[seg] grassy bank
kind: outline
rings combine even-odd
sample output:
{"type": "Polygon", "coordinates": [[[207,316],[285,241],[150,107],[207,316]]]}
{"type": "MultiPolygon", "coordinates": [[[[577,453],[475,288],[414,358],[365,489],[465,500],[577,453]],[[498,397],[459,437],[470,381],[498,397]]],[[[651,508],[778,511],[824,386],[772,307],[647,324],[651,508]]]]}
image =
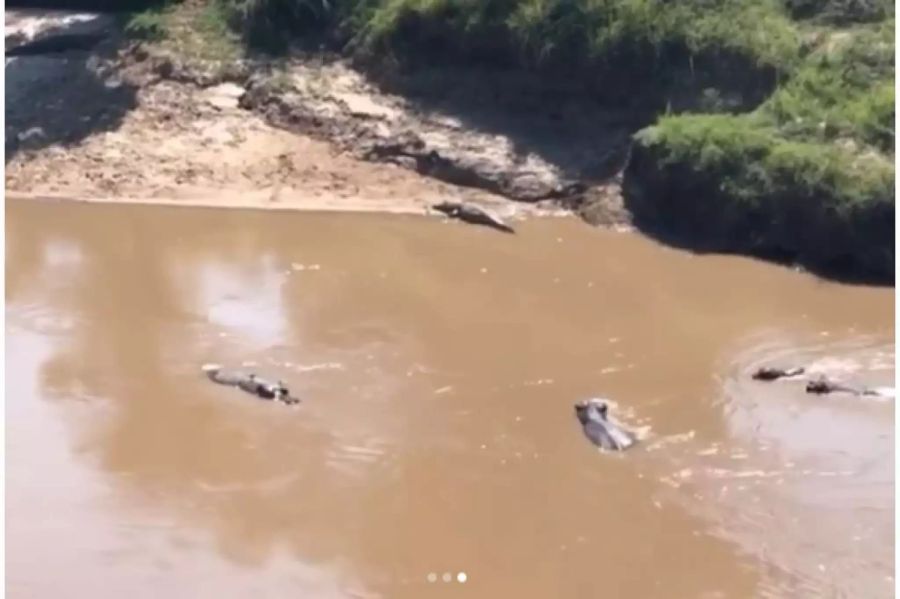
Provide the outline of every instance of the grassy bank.
{"type": "Polygon", "coordinates": [[[886,280],[894,278],[894,63],[893,18],[880,23],[820,31],[817,43],[764,104],[746,115],[669,115],[637,135],[626,179],[629,208],[647,224],[715,249],[774,255],[822,270],[886,280]]]}
{"type": "Polygon", "coordinates": [[[409,65],[418,63],[491,66],[528,69],[551,79],[577,80],[600,101],[631,104],[637,102],[650,110],[677,109],[741,110],[757,105],[772,91],[780,72],[791,69],[797,58],[801,42],[777,0],[682,0],[673,3],[660,0],[214,0],[225,6],[250,47],[278,52],[297,40],[313,38],[324,41],[358,57],[409,65]]]}
{"type": "Polygon", "coordinates": [[[836,144],[787,139],[778,129],[761,122],[755,116],[699,115],[663,118],[658,125],[639,132],[625,179],[628,208],[648,227],[683,244],[710,250],[736,251],[798,262],[828,273],[885,279],[892,276],[894,259],[894,169],[892,160],[875,152],[863,152],[836,144]]]}
{"type": "Polygon", "coordinates": [[[186,0],[207,22],[206,39],[240,39],[250,50],[282,51],[295,42],[315,40],[365,59],[396,64],[474,64],[529,70],[543,78],[578,81],[594,99],[655,115],[656,124],[637,134],[626,178],[627,201],[636,218],[650,229],[678,233],[691,245],[775,255],[814,266],[886,278],[893,277],[894,14],[890,0],[441,0],[186,0]]]}

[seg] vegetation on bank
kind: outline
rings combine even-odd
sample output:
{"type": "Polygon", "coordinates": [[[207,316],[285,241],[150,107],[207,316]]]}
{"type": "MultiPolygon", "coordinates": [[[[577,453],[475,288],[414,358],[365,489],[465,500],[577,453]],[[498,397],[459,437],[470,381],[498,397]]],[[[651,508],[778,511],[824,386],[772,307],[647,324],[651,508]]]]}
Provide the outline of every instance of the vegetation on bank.
{"type": "Polygon", "coordinates": [[[642,219],[683,237],[693,237],[712,248],[774,255],[821,269],[891,280],[894,272],[894,17],[849,29],[819,31],[817,44],[764,103],[750,113],[734,115],[669,115],[637,134],[626,182],[630,208],[642,219]]]}
{"type": "MultiPolygon", "coordinates": [[[[242,40],[247,48],[280,51],[296,41],[314,39],[358,56],[404,63],[496,65],[537,71],[543,77],[577,80],[599,101],[631,106],[656,116],[656,124],[636,134],[631,163],[625,174],[628,203],[638,219],[672,231],[691,232],[696,242],[713,248],[772,253],[816,265],[893,277],[894,9],[891,0],[441,0],[184,0],[206,24],[207,39],[242,40]]],[[[159,14],[186,12],[168,9],[159,14]]]]}
{"type": "Polygon", "coordinates": [[[894,161],[876,152],[863,152],[836,144],[788,139],[777,129],[760,121],[755,116],[691,115],[664,118],[656,125],[638,133],[625,183],[630,208],[639,218],[684,242],[713,250],[731,250],[795,261],[830,272],[880,278],[892,277],[894,261],[894,161]]]}

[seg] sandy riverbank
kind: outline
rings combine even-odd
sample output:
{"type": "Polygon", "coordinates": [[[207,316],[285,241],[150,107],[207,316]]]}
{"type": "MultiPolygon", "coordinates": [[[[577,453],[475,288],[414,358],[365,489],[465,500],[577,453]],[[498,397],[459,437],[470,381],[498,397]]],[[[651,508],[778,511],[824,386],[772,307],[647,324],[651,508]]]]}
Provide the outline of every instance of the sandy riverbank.
{"type": "Polygon", "coordinates": [[[417,171],[402,159],[373,160],[361,157],[360,146],[373,141],[373,129],[391,124],[406,131],[416,131],[417,118],[423,121],[417,132],[435,137],[435,127],[444,127],[453,134],[445,142],[460,148],[459,139],[470,143],[460,151],[478,162],[502,161],[519,169],[520,180],[535,179],[506,155],[509,140],[461,130],[458,125],[437,124],[404,108],[396,97],[383,96],[342,66],[299,64],[293,72],[294,85],[308,91],[314,83],[318,90],[302,97],[301,103],[328,125],[328,134],[306,134],[291,127],[276,127],[270,114],[241,105],[248,86],[222,80],[210,86],[159,75],[161,62],[146,58],[135,60],[114,21],[104,16],[21,13],[11,9],[6,15],[6,45],[15,45],[58,27],[105,31],[105,41],[89,52],[70,52],[6,58],[6,191],[10,197],[129,203],[336,211],[371,211],[425,214],[431,204],[444,200],[461,200],[482,205],[507,218],[519,215],[560,213],[559,205],[552,201],[512,202],[505,196],[473,186],[456,185],[417,171]],[[374,119],[373,109],[385,122],[374,119]],[[478,151],[489,153],[480,161],[478,151]]]}

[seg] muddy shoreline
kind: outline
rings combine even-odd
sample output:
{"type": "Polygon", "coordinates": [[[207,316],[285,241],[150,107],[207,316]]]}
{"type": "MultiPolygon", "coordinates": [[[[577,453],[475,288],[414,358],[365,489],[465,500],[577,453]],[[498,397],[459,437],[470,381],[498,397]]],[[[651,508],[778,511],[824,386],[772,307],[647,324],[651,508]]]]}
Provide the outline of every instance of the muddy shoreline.
{"type": "Polygon", "coordinates": [[[113,18],[9,11],[5,41],[9,51],[37,40],[55,50],[7,59],[7,193],[19,197],[334,211],[371,211],[429,214],[429,205],[446,198],[485,206],[507,217],[578,212],[590,223],[626,227],[631,223],[619,190],[629,134],[628,119],[593,106],[563,89],[555,109],[544,115],[534,111],[547,92],[514,74],[494,82],[467,74],[420,72],[377,84],[348,62],[337,57],[301,56],[279,61],[187,61],[169,47],[128,41],[113,18]],[[99,36],[102,40],[89,50],[65,48],[74,36],[99,36]]]}
{"type": "MultiPolygon", "coordinates": [[[[155,197],[151,198],[129,197],[101,197],[63,194],[31,193],[19,191],[7,191],[6,196],[10,200],[49,203],[70,203],[174,207],[185,208],[232,209],[259,211],[279,211],[288,212],[297,211],[313,213],[384,214],[429,217],[448,218],[427,204],[378,202],[361,198],[349,201],[345,200],[337,202],[313,198],[293,197],[281,202],[274,203],[259,195],[245,194],[240,197],[210,196],[155,197]]],[[[563,209],[527,207],[514,212],[506,211],[507,217],[512,224],[527,218],[560,218],[573,217],[572,213],[563,209]]],[[[627,232],[632,230],[628,225],[610,227],[618,232],[627,232]]]]}

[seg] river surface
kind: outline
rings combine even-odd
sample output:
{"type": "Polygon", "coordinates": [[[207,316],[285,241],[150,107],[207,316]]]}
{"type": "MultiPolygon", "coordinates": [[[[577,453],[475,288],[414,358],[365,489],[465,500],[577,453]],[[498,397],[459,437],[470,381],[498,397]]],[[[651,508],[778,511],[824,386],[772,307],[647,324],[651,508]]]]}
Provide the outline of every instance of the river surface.
{"type": "Polygon", "coordinates": [[[894,399],[805,395],[802,381],[755,383],[747,376],[758,365],[805,365],[856,385],[894,386],[894,289],[845,286],[747,258],[693,255],[663,247],[637,235],[599,231],[570,219],[528,220],[515,235],[421,217],[264,212],[8,201],[6,243],[7,592],[9,597],[387,597],[551,598],[893,597],[894,531],[894,399]],[[601,454],[583,437],[572,404],[591,395],[608,397],[617,418],[643,433],[640,445],[622,454],[601,454]],[[303,401],[297,408],[265,402],[208,382],[199,369],[206,362],[246,367],[284,380],[303,401]]]}

